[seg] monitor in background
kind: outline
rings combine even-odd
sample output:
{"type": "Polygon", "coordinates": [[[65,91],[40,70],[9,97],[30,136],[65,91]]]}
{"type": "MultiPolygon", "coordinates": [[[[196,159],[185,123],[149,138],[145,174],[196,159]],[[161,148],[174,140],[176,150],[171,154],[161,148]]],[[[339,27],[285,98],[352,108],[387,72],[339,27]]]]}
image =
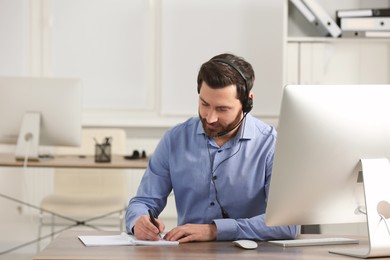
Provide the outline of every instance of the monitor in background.
{"type": "Polygon", "coordinates": [[[282,225],[351,223],[368,221],[368,225],[371,247],[354,256],[371,256],[377,246],[386,248],[384,255],[390,255],[390,235],[385,216],[390,217],[389,195],[390,177],[388,158],[390,158],[390,85],[290,85],[284,89],[272,175],[265,223],[270,226],[282,225]],[[374,165],[374,170],[370,169],[370,164],[374,165]]]}
{"type": "Polygon", "coordinates": [[[0,143],[7,144],[16,144],[16,159],[20,159],[39,160],[39,145],[56,146],[76,146],[80,145],[81,137],[81,80],[75,79],[9,77],[1,77],[0,80],[0,143]]]}

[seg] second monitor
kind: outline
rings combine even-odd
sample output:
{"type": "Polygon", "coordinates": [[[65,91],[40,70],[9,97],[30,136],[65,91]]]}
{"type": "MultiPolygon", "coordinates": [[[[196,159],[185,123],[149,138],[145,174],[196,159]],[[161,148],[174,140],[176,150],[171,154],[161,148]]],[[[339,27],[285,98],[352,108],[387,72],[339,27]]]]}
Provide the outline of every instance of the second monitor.
{"type": "Polygon", "coordinates": [[[82,103],[81,88],[81,80],[77,79],[49,78],[8,77],[0,77],[0,120],[1,124],[0,131],[0,143],[13,144],[17,144],[16,149],[16,159],[22,159],[37,160],[39,157],[39,145],[62,146],[79,146],[81,139],[81,107],[82,103]]]}

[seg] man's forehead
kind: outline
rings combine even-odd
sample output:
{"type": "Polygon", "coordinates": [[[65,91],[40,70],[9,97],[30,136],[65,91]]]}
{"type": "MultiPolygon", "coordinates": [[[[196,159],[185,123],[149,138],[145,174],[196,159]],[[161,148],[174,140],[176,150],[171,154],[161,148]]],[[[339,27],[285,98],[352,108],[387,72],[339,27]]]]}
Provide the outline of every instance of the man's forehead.
{"type": "Polygon", "coordinates": [[[232,87],[234,91],[229,87],[222,88],[218,89],[210,89],[212,88],[207,89],[205,88],[203,92],[201,88],[201,90],[199,95],[199,99],[203,102],[210,105],[217,107],[231,107],[240,104],[240,102],[236,94],[235,88],[232,84],[232,87]]]}

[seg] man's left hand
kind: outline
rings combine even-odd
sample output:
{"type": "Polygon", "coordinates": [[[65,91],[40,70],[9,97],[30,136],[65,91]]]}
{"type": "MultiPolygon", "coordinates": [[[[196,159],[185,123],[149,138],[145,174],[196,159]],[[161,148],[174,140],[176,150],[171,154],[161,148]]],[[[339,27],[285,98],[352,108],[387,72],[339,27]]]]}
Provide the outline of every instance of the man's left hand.
{"type": "Polygon", "coordinates": [[[165,235],[163,239],[170,241],[179,241],[179,243],[182,243],[194,241],[212,241],[216,240],[217,234],[217,228],[215,224],[184,224],[186,225],[179,226],[174,228],[165,235]]]}

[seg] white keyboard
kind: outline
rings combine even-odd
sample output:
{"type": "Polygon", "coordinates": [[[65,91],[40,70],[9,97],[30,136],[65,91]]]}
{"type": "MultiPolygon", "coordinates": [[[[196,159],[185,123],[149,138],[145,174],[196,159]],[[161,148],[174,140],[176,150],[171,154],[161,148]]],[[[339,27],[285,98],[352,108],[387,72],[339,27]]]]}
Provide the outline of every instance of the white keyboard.
{"type": "Polygon", "coordinates": [[[355,239],[347,238],[336,237],[332,237],[330,238],[310,238],[306,239],[284,240],[278,240],[268,241],[269,243],[285,247],[310,246],[327,245],[351,244],[355,244],[359,243],[359,240],[355,239]]]}

